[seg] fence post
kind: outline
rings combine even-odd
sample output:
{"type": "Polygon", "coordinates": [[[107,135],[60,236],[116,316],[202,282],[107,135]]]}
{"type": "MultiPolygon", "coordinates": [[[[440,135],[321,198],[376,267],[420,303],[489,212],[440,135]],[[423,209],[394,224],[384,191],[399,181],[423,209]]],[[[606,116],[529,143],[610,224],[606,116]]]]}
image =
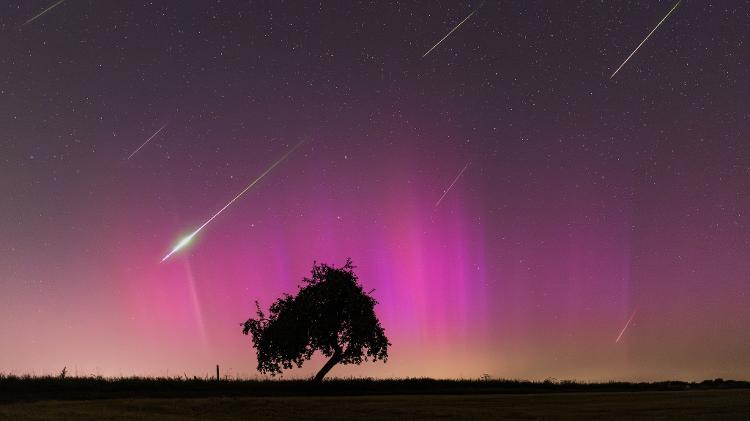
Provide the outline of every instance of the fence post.
{"type": "Polygon", "coordinates": [[[220,379],[219,365],[217,363],[216,368],[216,380],[219,381],[220,379]]]}

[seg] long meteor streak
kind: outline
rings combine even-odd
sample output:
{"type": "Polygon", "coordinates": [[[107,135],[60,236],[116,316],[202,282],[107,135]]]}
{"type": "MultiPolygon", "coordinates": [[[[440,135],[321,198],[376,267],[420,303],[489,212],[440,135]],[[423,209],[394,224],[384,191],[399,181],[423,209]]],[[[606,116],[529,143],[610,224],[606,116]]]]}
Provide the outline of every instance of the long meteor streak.
{"type": "Polygon", "coordinates": [[[424,58],[447,38],[465,22],[474,14],[481,8],[484,3],[484,0],[477,8],[468,15],[441,39],[421,57],[424,58]]]}
{"type": "Polygon", "coordinates": [[[276,161],[239,193],[205,222],[190,234],[182,239],[168,254],[161,259],[161,262],[163,262],[186,245],[202,230],[217,217],[230,206],[262,179],[278,165],[283,161],[300,146],[305,142],[303,141],[296,145],[282,156],[279,160],[276,161]]]}
{"type": "Polygon", "coordinates": [[[59,0],[36,15],[29,19],[21,25],[18,27],[20,28],[34,21],[40,17],[60,4],[66,0],[59,0]]]}
{"type": "Polygon", "coordinates": [[[676,9],[680,4],[682,0],[678,0],[677,2],[664,17],[641,42],[625,60],[612,74],[610,77],[610,81],[619,71],[629,60],[638,50],[649,38],[676,9]]]}
{"type": "Polygon", "coordinates": [[[632,314],[621,331],[620,332],[615,341],[617,344],[629,326],[634,317],[636,313],[637,309],[635,310],[634,310],[632,314]]]}
{"type": "Polygon", "coordinates": [[[153,134],[142,144],[128,156],[128,160],[132,158],[137,152],[147,144],[163,130],[167,125],[168,124],[165,124],[160,128],[153,134]]]}
{"type": "Polygon", "coordinates": [[[437,208],[442,201],[468,167],[470,164],[470,160],[462,169],[444,192],[440,198],[435,204],[435,208],[437,208]]]}

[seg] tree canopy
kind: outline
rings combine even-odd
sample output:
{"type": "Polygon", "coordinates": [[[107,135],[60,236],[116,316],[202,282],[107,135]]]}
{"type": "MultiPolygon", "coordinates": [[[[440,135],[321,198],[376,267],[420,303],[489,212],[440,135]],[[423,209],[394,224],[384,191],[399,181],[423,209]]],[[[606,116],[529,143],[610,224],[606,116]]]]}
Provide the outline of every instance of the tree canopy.
{"type": "Polygon", "coordinates": [[[373,308],[378,302],[370,295],[373,291],[365,292],[355,273],[351,259],[347,259],[345,266],[339,267],[314,263],[310,278],[304,278],[296,296],[285,294],[270,306],[267,318],[256,300],[257,317],[248,319],[243,325],[243,334],[250,334],[257,352],[258,370],[262,373],[279,374],[284,369],[290,369],[295,365],[300,368],[317,350],[329,359],[314,378],[319,382],[335,364],[359,364],[370,359],[387,361],[389,342],[373,308]]]}

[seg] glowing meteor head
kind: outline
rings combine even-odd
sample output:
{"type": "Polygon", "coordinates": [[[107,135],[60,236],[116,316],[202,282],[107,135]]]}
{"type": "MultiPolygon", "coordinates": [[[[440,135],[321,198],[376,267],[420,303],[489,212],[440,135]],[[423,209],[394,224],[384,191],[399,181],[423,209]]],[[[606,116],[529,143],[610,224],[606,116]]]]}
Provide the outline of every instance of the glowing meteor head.
{"type": "Polygon", "coordinates": [[[192,239],[194,235],[195,234],[192,234],[184,238],[176,245],[175,250],[178,250],[182,248],[188,244],[192,239]]]}
{"type": "Polygon", "coordinates": [[[190,242],[197,233],[197,231],[183,238],[161,261],[162,263],[166,260],[172,255],[190,243],[190,242]]]}

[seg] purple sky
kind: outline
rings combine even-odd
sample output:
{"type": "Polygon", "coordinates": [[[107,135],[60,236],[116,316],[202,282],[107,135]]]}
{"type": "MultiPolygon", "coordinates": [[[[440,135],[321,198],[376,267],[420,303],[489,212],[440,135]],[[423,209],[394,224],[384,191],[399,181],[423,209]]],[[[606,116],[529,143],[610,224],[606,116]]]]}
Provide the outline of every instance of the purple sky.
{"type": "MultiPolygon", "coordinates": [[[[393,345],[388,363],[334,368],[332,375],[466,377],[613,379],[657,379],[750,378],[750,142],[750,56],[748,52],[750,5],[745,1],[684,2],[611,81],[610,75],[675,3],[667,1],[583,2],[488,2],[425,58],[420,57],[480,2],[369,3],[303,2],[65,1],[25,26],[18,26],[50,5],[51,1],[11,1],[0,8],[0,284],[0,373],[57,373],[65,366],[82,374],[204,375],[219,363],[230,375],[257,376],[254,350],[239,324],[254,314],[255,299],[265,307],[284,292],[292,292],[316,261],[340,265],[350,256],[364,285],[380,302],[376,310],[393,345]],[[180,238],[197,228],[301,140],[306,142],[200,232],[186,249],[159,263],[180,238]],[[128,157],[164,124],[153,140],[128,157]],[[615,339],[635,312],[619,342],[615,339]]],[[[284,376],[307,376],[321,366],[318,359],[284,376]]]]}

